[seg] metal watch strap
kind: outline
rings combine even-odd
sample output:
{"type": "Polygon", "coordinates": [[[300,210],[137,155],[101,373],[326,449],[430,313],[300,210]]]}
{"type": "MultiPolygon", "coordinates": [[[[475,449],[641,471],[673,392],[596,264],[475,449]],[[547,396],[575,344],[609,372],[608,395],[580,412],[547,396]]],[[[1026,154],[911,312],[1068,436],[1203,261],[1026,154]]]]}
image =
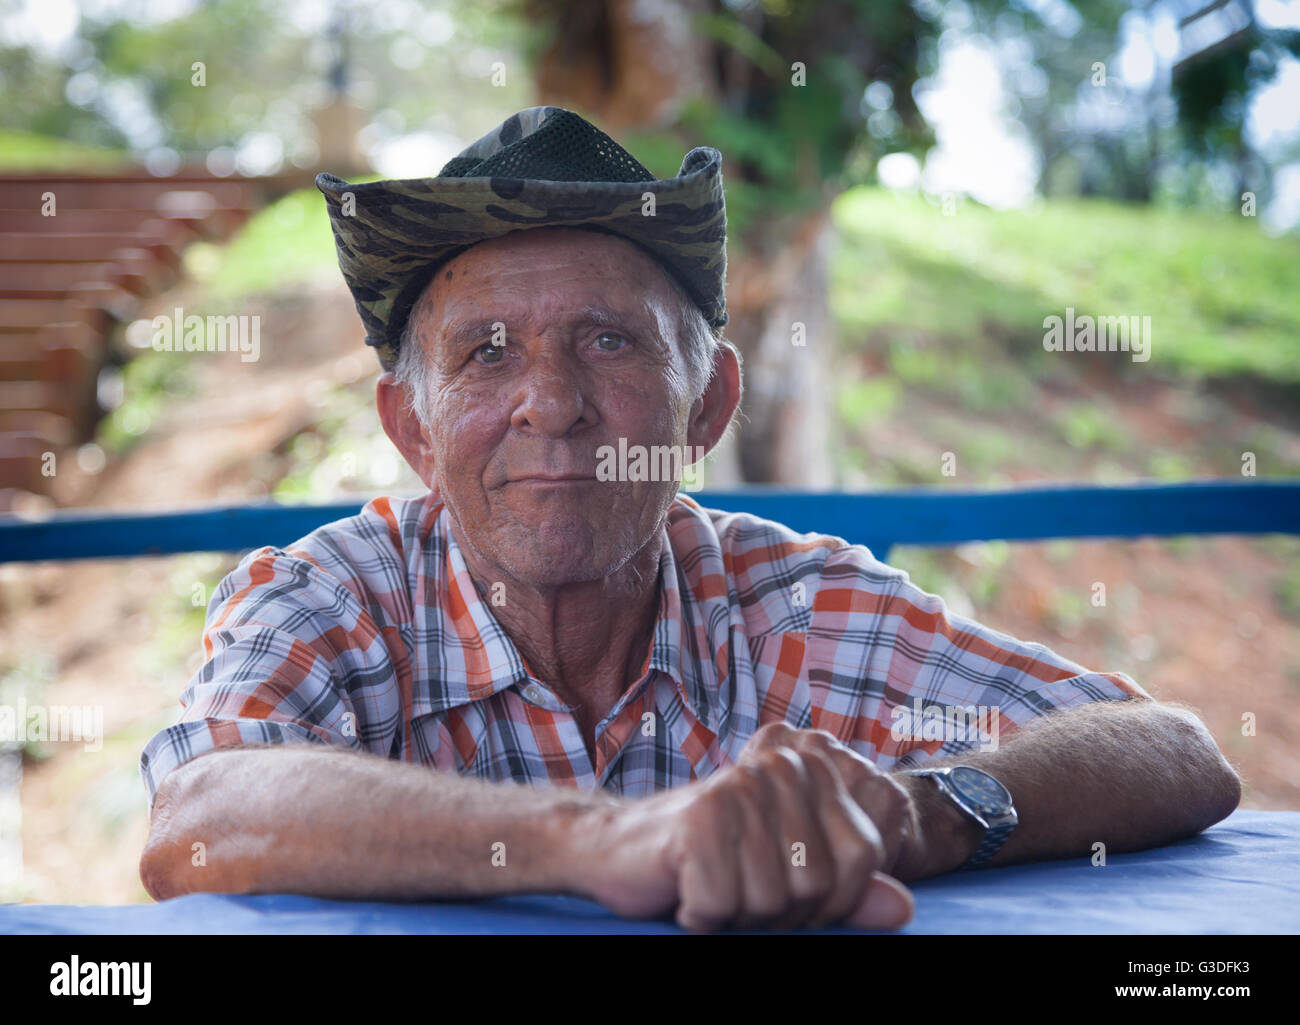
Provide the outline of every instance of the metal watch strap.
{"type": "Polygon", "coordinates": [[[1005,822],[987,829],[981,843],[967,860],[960,866],[959,870],[978,868],[992,858],[1002,846],[1008,836],[1016,826],[1016,822],[1005,822]]]}
{"type": "Polygon", "coordinates": [[[965,815],[979,824],[985,831],[980,843],[972,854],[956,870],[965,870],[979,868],[993,857],[1002,846],[1009,835],[1018,825],[1018,818],[1012,806],[1009,821],[1000,821],[992,826],[962,801],[943,770],[919,769],[910,770],[909,774],[929,777],[935,784],[938,790],[952,802],[965,815]]]}

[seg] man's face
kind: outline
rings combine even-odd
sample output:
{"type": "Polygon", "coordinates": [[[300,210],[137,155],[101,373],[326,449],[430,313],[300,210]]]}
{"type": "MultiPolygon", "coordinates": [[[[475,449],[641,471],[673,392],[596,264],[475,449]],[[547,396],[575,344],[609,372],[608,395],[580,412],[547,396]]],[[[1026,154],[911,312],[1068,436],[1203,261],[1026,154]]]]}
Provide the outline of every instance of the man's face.
{"type": "Polygon", "coordinates": [[[536,587],[604,578],[622,566],[653,537],[677,489],[677,481],[596,480],[601,446],[682,446],[702,443],[688,428],[691,411],[687,365],[680,346],[678,311],[665,271],[631,243],[606,235],[570,229],[534,229],[477,244],[439,270],[415,316],[429,368],[427,456],[434,482],[459,527],[457,534],[481,559],[536,587]]]}

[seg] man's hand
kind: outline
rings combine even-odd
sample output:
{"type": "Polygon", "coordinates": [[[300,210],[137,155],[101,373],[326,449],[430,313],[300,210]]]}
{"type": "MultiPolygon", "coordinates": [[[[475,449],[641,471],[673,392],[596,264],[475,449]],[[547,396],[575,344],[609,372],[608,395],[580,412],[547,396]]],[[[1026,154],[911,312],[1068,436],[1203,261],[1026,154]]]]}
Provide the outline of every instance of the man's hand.
{"type": "Polygon", "coordinates": [[[584,816],[593,829],[580,829],[579,890],[627,917],[657,916],[676,908],[676,919],[683,928],[705,931],[723,928],[817,928],[838,922],[862,928],[891,929],[910,921],[914,907],[911,893],[890,874],[906,845],[914,844],[918,828],[916,808],[903,787],[824,731],[798,730],[778,722],[759,729],[736,764],[701,782],[617,807],[596,808],[584,816]]]}

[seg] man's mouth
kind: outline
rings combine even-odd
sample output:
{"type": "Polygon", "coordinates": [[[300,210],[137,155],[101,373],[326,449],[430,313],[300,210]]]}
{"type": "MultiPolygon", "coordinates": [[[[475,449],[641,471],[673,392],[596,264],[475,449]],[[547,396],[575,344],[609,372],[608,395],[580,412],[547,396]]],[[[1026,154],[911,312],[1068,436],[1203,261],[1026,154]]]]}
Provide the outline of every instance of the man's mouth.
{"type": "Polygon", "coordinates": [[[572,485],[595,481],[595,476],[584,474],[564,475],[533,475],[517,477],[510,480],[506,483],[517,484],[542,485],[572,485]]]}

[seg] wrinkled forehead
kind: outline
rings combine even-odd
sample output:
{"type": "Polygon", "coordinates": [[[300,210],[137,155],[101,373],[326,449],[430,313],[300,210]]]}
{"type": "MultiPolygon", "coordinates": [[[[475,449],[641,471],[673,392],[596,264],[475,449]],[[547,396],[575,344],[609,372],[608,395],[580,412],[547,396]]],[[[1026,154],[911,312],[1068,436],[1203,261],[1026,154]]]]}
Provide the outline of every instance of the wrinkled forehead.
{"type": "Polygon", "coordinates": [[[636,244],[612,234],[575,228],[549,228],[520,231],[476,244],[438,267],[413,311],[422,328],[433,327],[435,336],[445,335],[466,322],[488,319],[516,325],[547,323],[591,323],[648,329],[667,339],[674,333],[681,298],[665,270],[636,244]]]}

